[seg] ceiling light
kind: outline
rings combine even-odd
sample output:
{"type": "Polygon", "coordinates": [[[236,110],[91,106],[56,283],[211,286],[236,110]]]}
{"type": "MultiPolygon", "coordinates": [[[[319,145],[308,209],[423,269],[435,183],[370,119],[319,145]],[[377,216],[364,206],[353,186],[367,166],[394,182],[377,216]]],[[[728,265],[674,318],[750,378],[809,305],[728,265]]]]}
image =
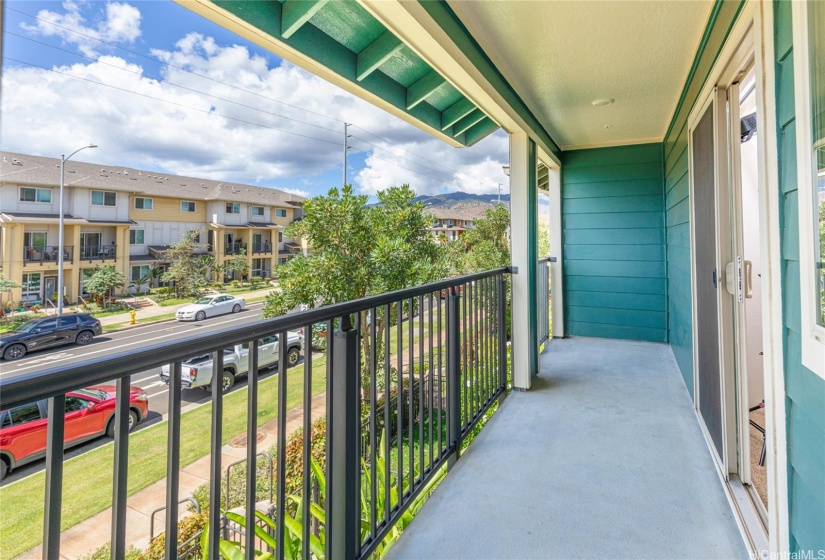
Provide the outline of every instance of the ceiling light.
{"type": "Polygon", "coordinates": [[[606,125],[605,124],[604,129],[606,129],[606,130],[611,128],[611,125],[606,125]]]}
{"type": "Polygon", "coordinates": [[[605,98],[601,99],[597,99],[592,101],[591,104],[594,106],[600,107],[607,106],[613,104],[615,100],[612,98],[605,98]]]}

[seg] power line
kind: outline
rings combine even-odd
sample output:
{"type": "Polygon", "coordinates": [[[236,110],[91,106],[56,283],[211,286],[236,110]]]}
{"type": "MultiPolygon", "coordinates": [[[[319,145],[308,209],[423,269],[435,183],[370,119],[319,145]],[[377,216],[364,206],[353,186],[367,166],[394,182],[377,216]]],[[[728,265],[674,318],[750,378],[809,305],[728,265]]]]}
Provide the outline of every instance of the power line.
{"type": "Polygon", "coordinates": [[[43,67],[35,64],[5,56],[3,56],[3,59],[69,77],[131,94],[195,111],[250,125],[268,129],[287,134],[330,144],[341,147],[341,143],[298,133],[238,118],[225,115],[209,110],[201,109],[173,101],[164,99],[97,81],[52,69],[43,67]]]}
{"type": "MultiPolygon", "coordinates": [[[[355,128],[359,129],[380,141],[396,147],[402,151],[410,154],[421,159],[447,169],[451,169],[450,168],[433,160],[426,158],[408,150],[393,142],[372,133],[357,125],[351,125],[355,128]]],[[[387,149],[381,148],[375,144],[357,136],[355,136],[364,142],[379,149],[384,149],[384,151],[388,151],[387,149]]]]}
{"type": "MultiPolygon", "coordinates": [[[[390,154],[401,160],[406,161],[414,165],[417,165],[425,169],[452,179],[453,175],[448,174],[412,160],[403,157],[385,148],[379,146],[352,134],[351,137],[367,144],[378,150],[380,150],[390,154]]],[[[441,166],[449,170],[453,173],[457,173],[458,171],[445,166],[441,166]]]]}
{"type": "MultiPolygon", "coordinates": [[[[401,165],[395,161],[386,159],[375,155],[374,152],[371,154],[363,150],[355,149],[353,153],[362,153],[366,155],[371,158],[377,159],[382,161],[390,163],[396,166],[409,171],[423,177],[427,177],[436,181],[447,182],[442,178],[434,177],[432,176],[401,165]]],[[[449,182],[455,182],[455,179],[453,179],[449,182]]]]}

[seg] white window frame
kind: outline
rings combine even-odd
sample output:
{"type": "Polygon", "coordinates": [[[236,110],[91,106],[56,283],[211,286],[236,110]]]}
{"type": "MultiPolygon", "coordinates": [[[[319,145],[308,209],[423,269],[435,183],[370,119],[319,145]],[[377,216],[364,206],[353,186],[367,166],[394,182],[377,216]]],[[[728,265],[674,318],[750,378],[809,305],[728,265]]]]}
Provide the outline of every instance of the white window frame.
{"type": "Polygon", "coordinates": [[[819,291],[816,285],[816,269],[814,263],[815,241],[818,237],[818,225],[813,217],[818,210],[814,204],[814,187],[813,160],[811,155],[812,121],[811,108],[808,21],[808,4],[804,2],[792,2],[794,58],[795,120],[796,126],[799,228],[800,283],[802,364],[825,380],[825,327],[817,323],[817,312],[819,291]]]}
{"type": "Polygon", "coordinates": [[[275,217],[281,218],[285,218],[288,217],[287,210],[282,208],[275,208],[275,217]]]}
{"type": "Polygon", "coordinates": [[[138,210],[151,211],[153,210],[153,198],[143,197],[135,197],[134,202],[134,209],[138,210]],[[138,199],[143,201],[143,207],[139,208],[137,204],[138,199]],[[149,201],[149,208],[146,207],[146,201],[149,201]]]}
{"type": "Polygon", "coordinates": [[[23,296],[40,295],[43,285],[43,275],[37,271],[32,273],[23,273],[21,281],[22,288],[21,295],[23,296]],[[36,290],[31,290],[30,287],[31,282],[30,278],[34,276],[39,277],[36,290]]]}
{"type": "Polygon", "coordinates": [[[265,213],[265,210],[263,206],[251,206],[250,209],[250,215],[254,217],[264,217],[265,213]],[[258,211],[260,212],[255,212],[258,211]]]}
{"type": "Polygon", "coordinates": [[[145,245],[145,229],[130,229],[129,237],[130,237],[129,241],[130,245],[145,245]],[[138,243],[137,236],[139,231],[141,239],[138,243]]]}
{"type": "Polygon", "coordinates": [[[19,187],[19,201],[24,203],[47,204],[52,204],[52,188],[23,187],[19,187]],[[31,190],[35,191],[35,200],[31,201],[23,199],[23,190],[31,190]],[[49,200],[47,201],[40,200],[40,194],[47,191],[49,200]]]}
{"type": "Polygon", "coordinates": [[[240,203],[234,202],[226,202],[225,207],[227,214],[240,214],[241,209],[240,207],[240,203]]]}
{"type": "Polygon", "coordinates": [[[193,201],[183,200],[180,203],[180,211],[186,213],[192,213],[196,212],[196,202],[193,201]],[[184,205],[187,205],[187,209],[184,209],[184,205]],[[188,210],[190,204],[191,206],[191,211],[189,208],[188,210]]]}
{"type": "Polygon", "coordinates": [[[113,207],[117,207],[117,193],[113,191],[93,190],[90,193],[90,203],[92,206],[113,207]],[[99,204],[94,202],[94,193],[101,193],[103,196],[103,202],[99,204]],[[110,194],[114,195],[114,204],[106,204],[106,194],[110,194]]]}

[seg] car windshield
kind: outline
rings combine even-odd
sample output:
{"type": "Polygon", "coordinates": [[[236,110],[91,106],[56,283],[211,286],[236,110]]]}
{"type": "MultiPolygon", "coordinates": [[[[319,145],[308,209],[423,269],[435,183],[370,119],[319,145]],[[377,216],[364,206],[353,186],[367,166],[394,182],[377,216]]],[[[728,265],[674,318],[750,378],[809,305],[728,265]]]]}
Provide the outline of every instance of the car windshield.
{"type": "Polygon", "coordinates": [[[39,320],[30,320],[21,324],[14,328],[12,332],[25,333],[29,332],[33,329],[39,324],[39,320]]]}
{"type": "Polygon", "coordinates": [[[204,305],[208,304],[212,302],[213,298],[209,297],[204,297],[199,299],[194,302],[196,304],[204,305]]]}
{"type": "Polygon", "coordinates": [[[97,389],[85,388],[87,389],[79,389],[73,392],[101,400],[109,399],[109,395],[105,392],[101,390],[97,389]]]}

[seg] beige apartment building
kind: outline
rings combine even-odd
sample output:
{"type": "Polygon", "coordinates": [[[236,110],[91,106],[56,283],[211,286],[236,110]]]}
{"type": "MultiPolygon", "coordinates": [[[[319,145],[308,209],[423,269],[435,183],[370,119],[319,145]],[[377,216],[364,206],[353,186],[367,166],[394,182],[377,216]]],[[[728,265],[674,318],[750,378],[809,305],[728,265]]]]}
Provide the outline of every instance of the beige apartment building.
{"type": "Polygon", "coordinates": [[[425,211],[434,217],[434,221],[430,228],[433,234],[438,237],[444,235],[447,241],[455,241],[469,229],[475,228],[475,220],[484,216],[485,207],[467,209],[459,208],[452,209],[436,208],[427,208],[425,211]]]}
{"type": "MultiPolygon", "coordinates": [[[[276,189],[167,174],[124,167],[68,161],[65,170],[64,211],[64,293],[69,301],[77,301],[84,293],[84,280],[101,264],[112,264],[134,282],[145,276],[148,269],[166,267],[166,251],[188,231],[198,231],[199,253],[212,255],[219,264],[239,253],[246,255],[250,276],[269,277],[275,267],[306,248],[300,241],[283,237],[283,229],[301,216],[304,198],[276,189]]],[[[58,291],[60,159],[2,152],[0,166],[0,264],[4,276],[22,286],[10,293],[13,302],[35,303],[56,299],[58,291]]]]}

